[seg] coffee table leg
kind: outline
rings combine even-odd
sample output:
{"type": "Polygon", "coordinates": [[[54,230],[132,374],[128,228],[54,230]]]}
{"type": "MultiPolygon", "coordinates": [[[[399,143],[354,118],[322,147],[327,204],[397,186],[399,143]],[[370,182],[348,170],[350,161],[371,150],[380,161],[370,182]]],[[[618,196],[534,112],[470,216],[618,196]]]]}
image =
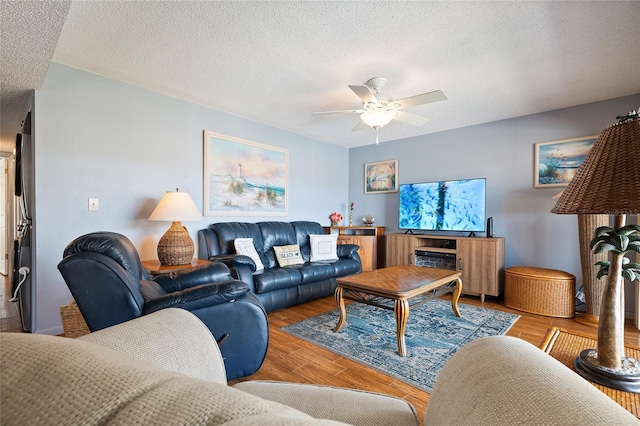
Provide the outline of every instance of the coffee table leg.
{"type": "Polygon", "coordinates": [[[407,300],[396,300],[394,304],[394,313],[396,321],[396,328],[398,352],[399,356],[406,356],[407,352],[405,342],[405,335],[406,325],[409,315],[409,305],[407,300]]]}
{"type": "Polygon", "coordinates": [[[346,321],[346,313],[344,301],[343,296],[343,287],[338,286],[335,291],[334,296],[337,304],[340,310],[340,316],[339,320],[337,324],[333,329],[334,333],[339,331],[346,321]]]}
{"type": "Polygon", "coordinates": [[[461,317],[458,306],[458,300],[462,291],[462,282],[460,278],[459,278],[455,281],[457,281],[452,297],[452,308],[454,313],[457,317],[461,317]]]}

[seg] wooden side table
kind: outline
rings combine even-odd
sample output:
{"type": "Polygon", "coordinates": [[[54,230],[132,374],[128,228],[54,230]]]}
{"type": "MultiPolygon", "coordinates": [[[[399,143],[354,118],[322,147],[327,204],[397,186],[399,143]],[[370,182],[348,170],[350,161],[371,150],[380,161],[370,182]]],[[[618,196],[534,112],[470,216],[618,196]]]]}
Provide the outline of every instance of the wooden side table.
{"type": "MultiPolygon", "coordinates": [[[[593,348],[597,348],[597,338],[588,335],[556,327],[551,327],[540,346],[542,350],[574,371],[574,361],[582,350],[593,348]]],[[[610,388],[596,383],[589,382],[635,416],[640,418],[640,394],[622,391],[610,388]]],[[[625,345],[625,355],[636,359],[640,359],[640,347],[629,345],[625,345]]]]}
{"type": "Polygon", "coordinates": [[[141,261],[142,265],[147,271],[150,275],[154,276],[166,274],[169,274],[194,267],[205,265],[211,263],[210,261],[197,258],[193,258],[190,264],[170,266],[161,265],[160,260],[149,260],[141,261]]]}

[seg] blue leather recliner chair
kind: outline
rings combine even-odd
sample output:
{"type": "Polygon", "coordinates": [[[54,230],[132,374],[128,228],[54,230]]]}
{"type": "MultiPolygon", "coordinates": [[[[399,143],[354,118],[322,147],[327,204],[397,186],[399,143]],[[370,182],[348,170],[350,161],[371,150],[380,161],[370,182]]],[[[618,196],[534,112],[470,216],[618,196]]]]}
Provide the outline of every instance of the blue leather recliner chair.
{"type": "Polygon", "coordinates": [[[123,235],[111,232],[96,232],[81,236],[68,244],[58,268],[74,298],[90,330],[95,331],[142,316],[164,308],[182,308],[195,314],[210,330],[218,342],[224,359],[228,380],[248,376],[257,371],[265,358],[269,339],[268,319],[262,304],[250,290],[247,284],[233,278],[227,266],[219,262],[151,278],[141,264],[138,253],[131,241],[123,235]]]}

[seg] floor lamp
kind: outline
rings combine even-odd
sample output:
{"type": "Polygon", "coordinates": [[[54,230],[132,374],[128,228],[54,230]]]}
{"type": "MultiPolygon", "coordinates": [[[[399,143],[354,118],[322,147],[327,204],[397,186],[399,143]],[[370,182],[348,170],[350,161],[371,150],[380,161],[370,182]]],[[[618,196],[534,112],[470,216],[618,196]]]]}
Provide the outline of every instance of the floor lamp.
{"type": "Polygon", "coordinates": [[[585,378],[611,388],[632,392],[640,393],[640,363],[624,355],[624,277],[632,281],[640,279],[640,265],[631,262],[624,256],[630,252],[640,252],[640,225],[626,225],[626,216],[640,214],[640,135],[640,117],[635,110],[626,115],[618,117],[619,122],[609,126],[602,131],[577,172],[560,197],[551,212],[561,214],[608,214],[614,217],[613,227],[602,228],[592,237],[591,246],[597,252],[607,252],[609,260],[600,264],[599,272],[606,280],[602,301],[598,326],[597,349],[589,349],[580,353],[574,364],[577,372],[585,378]]]}

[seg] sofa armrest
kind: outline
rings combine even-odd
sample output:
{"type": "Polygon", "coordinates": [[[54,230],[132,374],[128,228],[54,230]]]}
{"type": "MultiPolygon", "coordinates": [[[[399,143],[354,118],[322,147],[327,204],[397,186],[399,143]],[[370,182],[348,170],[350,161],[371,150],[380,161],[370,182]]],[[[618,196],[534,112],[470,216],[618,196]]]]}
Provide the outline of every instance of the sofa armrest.
{"type": "Polygon", "coordinates": [[[577,374],[530,343],[514,337],[495,336],[478,339],[462,347],[445,365],[439,374],[429,401],[425,417],[425,425],[457,425],[470,424],[479,425],[524,424],[638,424],[638,419],[577,374]]]}
{"type": "Polygon", "coordinates": [[[212,256],[208,259],[211,261],[218,262],[225,264],[229,269],[240,266],[245,266],[249,268],[251,272],[255,272],[257,267],[255,263],[251,257],[245,255],[235,254],[229,254],[225,255],[220,255],[212,256]]]}
{"type": "Polygon", "coordinates": [[[231,272],[225,264],[218,262],[213,262],[206,265],[198,266],[181,270],[167,274],[163,274],[153,277],[153,281],[157,283],[168,293],[184,290],[193,287],[206,284],[229,281],[233,279],[231,272]]]}
{"type": "Polygon", "coordinates": [[[337,249],[336,251],[339,258],[354,258],[357,253],[359,246],[354,244],[338,244],[337,249]]]}
{"type": "Polygon", "coordinates": [[[143,310],[143,315],[163,309],[172,307],[185,309],[191,311],[201,308],[231,302],[249,292],[249,288],[247,284],[241,281],[235,280],[220,282],[201,285],[170,293],[159,296],[146,301],[143,310]]]}
{"type": "Polygon", "coordinates": [[[310,415],[315,418],[327,419],[361,426],[389,425],[418,426],[420,421],[412,404],[400,398],[359,390],[316,385],[268,381],[246,381],[238,383],[232,387],[259,397],[289,406],[310,415]]]}
{"type": "Polygon", "coordinates": [[[229,254],[212,256],[208,260],[225,264],[230,270],[233,277],[246,283],[249,285],[251,291],[255,292],[255,284],[253,278],[253,273],[255,273],[257,266],[251,257],[245,255],[229,254]]]}
{"type": "Polygon", "coordinates": [[[77,339],[99,344],[119,352],[156,365],[165,369],[197,378],[211,381],[222,384],[227,384],[225,367],[220,351],[213,336],[207,327],[193,314],[183,309],[169,308],[129,321],[85,335],[77,339]]]}

